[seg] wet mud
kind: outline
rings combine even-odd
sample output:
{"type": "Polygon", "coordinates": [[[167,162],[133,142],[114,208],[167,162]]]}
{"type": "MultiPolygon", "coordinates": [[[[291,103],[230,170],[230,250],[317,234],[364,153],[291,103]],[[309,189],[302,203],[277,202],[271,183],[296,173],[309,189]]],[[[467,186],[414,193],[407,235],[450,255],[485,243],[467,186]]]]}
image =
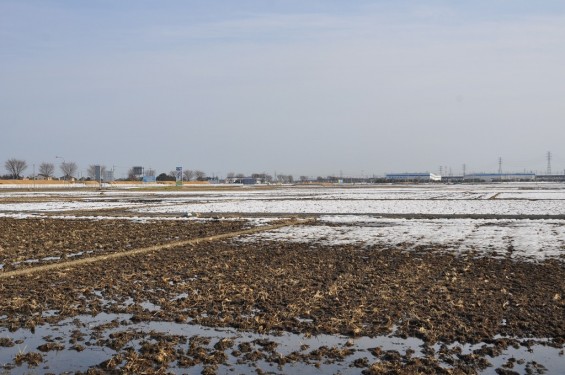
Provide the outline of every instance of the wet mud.
{"type": "MultiPolygon", "coordinates": [[[[562,261],[523,262],[507,258],[491,258],[472,253],[453,254],[438,248],[369,247],[309,245],[279,242],[249,242],[222,240],[93,263],[86,266],[0,279],[0,353],[26,343],[10,337],[24,331],[32,335],[47,327],[74,320],[75,329],[60,337],[43,337],[41,343],[13,356],[5,366],[9,371],[27,366],[40,368],[44,358],[58,351],[82,352],[92,347],[108,348],[112,354],[80,371],[91,373],[187,373],[225,373],[231,366],[248,365],[242,372],[294,372],[289,364],[303,364],[313,372],[342,361],[350,373],[480,373],[494,366],[493,359],[508,351],[542,345],[562,352],[565,342],[565,265],[562,261]],[[282,353],[275,338],[289,334],[298,335],[305,339],[326,335],[352,339],[391,336],[421,342],[417,348],[393,350],[376,345],[362,352],[347,343],[314,347],[304,344],[282,353]],[[157,323],[224,329],[267,336],[249,339],[155,332],[139,329],[139,325],[157,323]],[[83,317],[102,315],[113,317],[84,332],[83,317]],[[465,345],[474,345],[473,350],[464,350],[465,345]]],[[[111,252],[130,247],[239,230],[247,224],[233,221],[139,223],[120,221],[1,219],[0,254],[6,267],[19,260],[69,254],[92,247],[111,252]]],[[[496,373],[544,373],[544,364],[528,359],[505,357],[505,361],[496,367],[496,373]]]]}
{"type": "Polygon", "coordinates": [[[131,250],[137,248],[172,242],[204,237],[241,230],[247,225],[245,221],[217,221],[211,222],[182,220],[137,222],[132,220],[102,220],[98,221],[83,219],[72,220],[68,219],[61,220],[41,218],[37,219],[24,219],[0,218],[0,263],[3,271],[7,271],[73,259],[131,250]]]}

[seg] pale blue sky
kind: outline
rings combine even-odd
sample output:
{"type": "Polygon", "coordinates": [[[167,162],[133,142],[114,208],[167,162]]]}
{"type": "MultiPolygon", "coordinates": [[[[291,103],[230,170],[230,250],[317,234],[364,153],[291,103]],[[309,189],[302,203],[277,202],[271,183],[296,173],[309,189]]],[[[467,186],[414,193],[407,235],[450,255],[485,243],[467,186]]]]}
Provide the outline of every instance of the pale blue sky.
{"type": "Polygon", "coordinates": [[[497,171],[499,155],[506,171],[545,170],[545,153],[553,151],[553,171],[565,170],[565,153],[562,144],[565,134],[565,2],[561,1],[206,1],[50,1],[0,0],[0,122],[2,129],[0,159],[23,158],[29,163],[54,162],[56,154],[76,162],[84,172],[89,164],[117,165],[118,177],[136,164],[167,172],[178,165],[222,175],[230,171],[247,173],[263,171],[315,176],[333,174],[357,175],[407,171],[437,171],[441,164],[458,173],[465,162],[469,171],[497,171]]]}

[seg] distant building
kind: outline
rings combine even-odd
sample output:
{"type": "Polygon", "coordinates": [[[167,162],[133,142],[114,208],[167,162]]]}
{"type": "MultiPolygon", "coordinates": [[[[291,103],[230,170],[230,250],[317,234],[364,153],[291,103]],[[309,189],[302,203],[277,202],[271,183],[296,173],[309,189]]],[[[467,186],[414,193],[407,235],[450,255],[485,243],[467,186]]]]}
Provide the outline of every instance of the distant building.
{"type": "Polygon", "coordinates": [[[531,181],[535,180],[536,176],[534,173],[474,173],[472,174],[468,174],[464,176],[464,180],[467,181],[493,182],[494,181],[531,181]]]}
{"type": "Polygon", "coordinates": [[[241,183],[245,185],[252,185],[260,183],[260,181],[258,181],[258,179],[251,177],[245,177],[240,179],[239,183],[241,183]]]}
{"type": "Polygon", "coordinates": [[[115,180],[114,175],[114,171],[112,170],[106,170],[104,173],[103,180],[106,182],[112,182],[115,180]]]}
{"type": "Polygon", "coordinates": [[[261,180],[253,177],[229,177],[227,178],[226,179],[226,183],[236,184],[251,185],[257,184],[261,183],[261,180]]]}
{"type": "Polygon", "coordinates": [[[565,180],[565,174],[561,174],[559,175],[555,174],[553,175],[536,175],[535,178],[536,181],[540,181],[557,182],[564,182],[565,180]]]}
{"type": "Polygon", "coordinates": [[[425,172],[427,173],[400,173],[386,174],[385,177],[386,180],[394,181],[413,182],[424,182],[437,181],[441,181],[442,177],[438,175],[431,173],[425,172]]]}
{"type": "Polygon", "coordinates": [[[460,175],[450,175],[448,176],[442,176],[442,182],[451,183],[458,183],[463,182],[464,178],[464,176],[460,175]]]}

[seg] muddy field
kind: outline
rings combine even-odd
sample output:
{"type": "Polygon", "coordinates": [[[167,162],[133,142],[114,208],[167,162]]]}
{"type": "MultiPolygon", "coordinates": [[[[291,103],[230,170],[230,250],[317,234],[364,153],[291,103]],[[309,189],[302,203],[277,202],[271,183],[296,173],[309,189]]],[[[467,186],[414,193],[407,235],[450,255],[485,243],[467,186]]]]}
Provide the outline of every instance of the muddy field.
{"type": "Polygon", "coordinates": [[[562,256],[533,261],[514,258],[510,248],[496,258],[479,251],[451,252],[452,244],[377,243],[329,245],[327,241],[295,242],[261,238],[260,234],[287,228],[320,227],[319,220],[294,220],[270,218],[269,225],[251,220],[218,219],[156,220],[56,218],[44,216],[37,218],[0,217],[0,365],[8,373],[309,373],[377,374],[384,373],[559,373],[565,370],[565,264],[562,256]]]}
{"type": "Polygon", "coordinates": [[[243,221],[205,222],[198,223],[185,221],[163,221],[153,222],[149,224],[127,220],[107,220],[102,221],[84,220],[68,220],[34,219],[20,220],[0,217],[0,263],[5,271],[43,264],[131,250],[137,248],[171,242],[211,236],[223,233],[241,230],[247,224],[243,221]]]}

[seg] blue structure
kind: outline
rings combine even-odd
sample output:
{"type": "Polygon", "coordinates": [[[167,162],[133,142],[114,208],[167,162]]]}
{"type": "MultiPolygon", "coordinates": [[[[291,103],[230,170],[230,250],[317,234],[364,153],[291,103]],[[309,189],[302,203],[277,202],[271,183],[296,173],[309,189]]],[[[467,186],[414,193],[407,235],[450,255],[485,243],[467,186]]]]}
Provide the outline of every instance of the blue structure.
{"type": "Polygon", "coordinates": [[[490,182],[493,181],[531,181],[535,180],[536,176],[534,173],[472,173],[464,176],[464,180],[470,180],[490,182]]]}

